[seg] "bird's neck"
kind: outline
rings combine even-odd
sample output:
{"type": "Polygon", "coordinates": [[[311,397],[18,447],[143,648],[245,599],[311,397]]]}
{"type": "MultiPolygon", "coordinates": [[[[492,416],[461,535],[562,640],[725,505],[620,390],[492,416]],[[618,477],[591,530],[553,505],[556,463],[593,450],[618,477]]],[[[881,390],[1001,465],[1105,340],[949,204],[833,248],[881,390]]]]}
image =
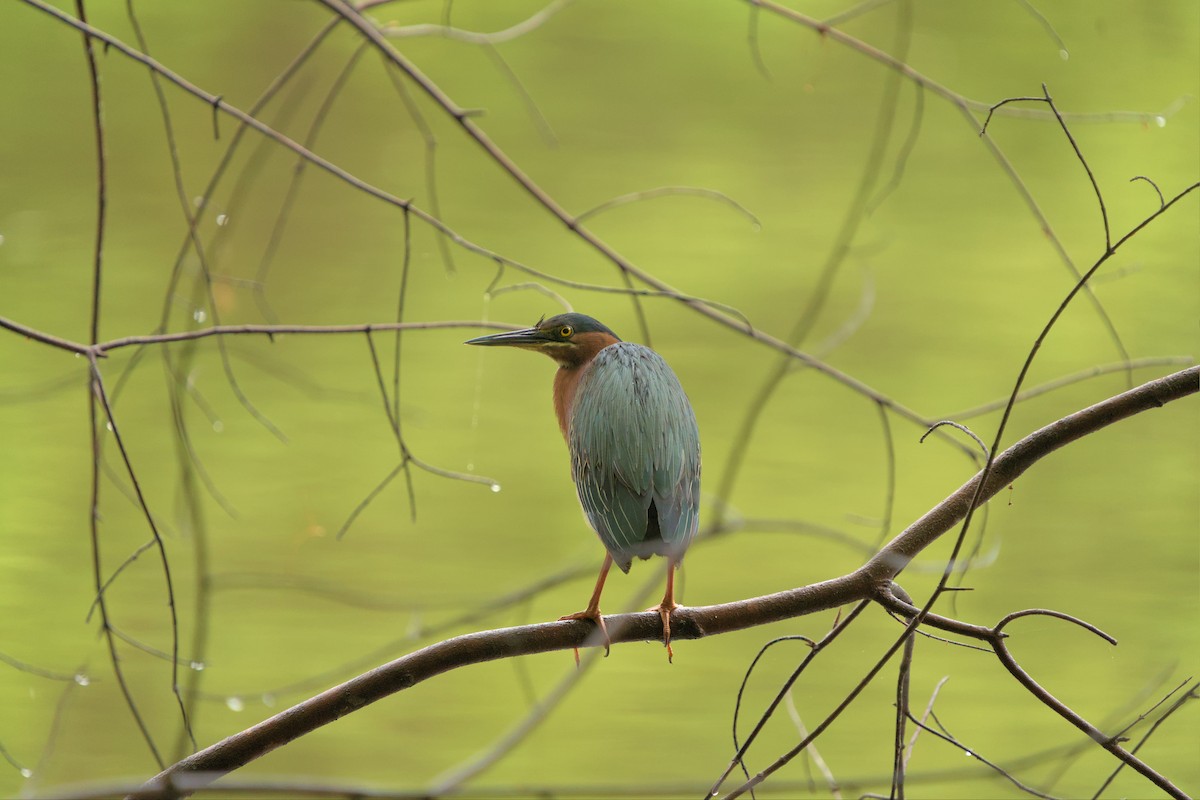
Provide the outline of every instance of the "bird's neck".
{"type": "Polygon", "coordinates": [[[576,390],[583,373],[589,365],[585,364],[572,365],[562,364],[556,372],[555,377],[553,394],[555,411],[561,432],[565,440],[569,441],[569,431],[570,411],[573,404],[576,390]]]}
{"type": "Polygon", "coordinates": [[[584,375],[590,367],[597,353],[606,347],[620,341],[616,336],[599,332],[592,332],[575,337],[577,346],[570,351],[567,358],[559,359],[559,368],[556,373],[553,392],[555,411],[563,438],[569,442],[570,419],[577,389],[584,375]]]}

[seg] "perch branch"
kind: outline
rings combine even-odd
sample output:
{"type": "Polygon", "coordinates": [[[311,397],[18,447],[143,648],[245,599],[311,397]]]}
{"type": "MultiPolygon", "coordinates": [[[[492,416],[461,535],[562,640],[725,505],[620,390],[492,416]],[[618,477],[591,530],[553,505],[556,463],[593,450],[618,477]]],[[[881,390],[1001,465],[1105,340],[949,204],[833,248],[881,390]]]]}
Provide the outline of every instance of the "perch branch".
{"type": "MultiPolygon", "coordinates": [[[[974,496],[981,505],[1044,457],[1067,444],[1127,418],[1200,391],[1200,367],[1191,367],[1145,384],[1063,418],[1023,438],[995,458],[986,485],[979,491],[978,474],[893,539],[861,568],[841,577],[777,593],[719,605],[677,609],[672,620],[673,639],[682,640],[717,635],[826,610],[859,600],[875,598],[914,557],[960,521],[974,496]]],[[[179,797],[190,793],[277,748],[365,706],[445,672],[473,664],[524,655],[591,646],[592,625],[583,621],[557,621],[465,634],[422,648],[337,686],[175,763],[145,784],[138,797],[179,797]]],[[[661,640],[661,623],[656,611],[609,616],[612,643],[661,640]]]]}

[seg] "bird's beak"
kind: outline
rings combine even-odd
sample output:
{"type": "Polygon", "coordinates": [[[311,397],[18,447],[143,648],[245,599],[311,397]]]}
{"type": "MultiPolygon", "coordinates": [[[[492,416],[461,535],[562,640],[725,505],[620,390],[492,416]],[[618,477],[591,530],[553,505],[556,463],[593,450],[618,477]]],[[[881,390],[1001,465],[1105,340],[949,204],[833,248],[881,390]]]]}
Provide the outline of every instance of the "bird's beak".
{"type": "Polygon", "coordinates": [[[538,348],[544,346],[548,341],[546,334],[536,328],[529,328],[505,332],[479,337],[466,341],[465,344],[472,345],[495,346],[510,346],[526,348],[538,348]]]}

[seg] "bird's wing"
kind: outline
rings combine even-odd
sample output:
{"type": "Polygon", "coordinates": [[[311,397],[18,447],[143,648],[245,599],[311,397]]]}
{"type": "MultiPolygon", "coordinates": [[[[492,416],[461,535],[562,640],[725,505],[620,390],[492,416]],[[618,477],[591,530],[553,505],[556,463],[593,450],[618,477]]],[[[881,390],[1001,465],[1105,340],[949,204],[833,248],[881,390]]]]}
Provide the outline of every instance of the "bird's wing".
{"type": "Polygon", "coordinates": [[[608,346],[598,353],[580,382],[571,412],[569,439],[573,475],[586,515],[618,565],[627,570],[633,557],[659,552],[681,555],[697,530],[700,468],[699,435],[693,410],[677,378],[662,358],[644,346],[623,342],[608,346]],[[647,512],[652,501],[655,505],[661,542],[655,550],[648,540],[647,512]]]}

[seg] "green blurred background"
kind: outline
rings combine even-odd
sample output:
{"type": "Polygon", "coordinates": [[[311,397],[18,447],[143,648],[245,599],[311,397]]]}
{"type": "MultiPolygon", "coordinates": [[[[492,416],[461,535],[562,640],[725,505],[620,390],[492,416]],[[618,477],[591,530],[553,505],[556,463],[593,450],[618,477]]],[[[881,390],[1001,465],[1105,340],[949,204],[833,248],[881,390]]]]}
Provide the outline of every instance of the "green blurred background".
{"type": "MultiPolygon", "coordinates": [[[[846,46],[764,11],[754,29],[766,74],[756,66],[748,5],[577,1],[522,36],[487,46],[434,35],[394,39],[525,171],[573,214],[628,193],[675,185],[723,191],[760,221],[698,196],[664,197],[611,209],[586,225],[631,261],[684,293],[734,306],[758,328],[786,338],[814,292],[865,174],[874,184],[806,350],[932,420],[1006,395],[1036,335],[1074,281],[1040,222],[961,111],[846,46]],[[896,105],[878,167],[868,167],[882,107],[896,105]]],[[[478,327],[404,335],[400,409],[408,447],[423,462],[496,480],[503,490],[414,471],[415,518],[402,477],[382,490],[340,541],[336,531],[398,461],[363,336],[228,338],[228,356],[242,392],[287,438],[283,443],[237,402],[214,339],[172,347],[193,461],[183,456],[161,349],[118,351],[101,365],[135,469],[167,542],[178,601],[184,674],[202,747],[374,665],[455,633],[549,619],[583,607],[602,551],[581,518],[549,400],[553,366],[546,358],[461,347],[478,327]],[[562,573],[577,576],[512,605],[495,601],[562,573]]],[[[993,504],[969,587],[946,612],[985,625],[1016,609],[1045,606],[1081,616],[1121,640],[1115,649],[1065,623],[1032,618],[1013,626],[1015,651],[1036,678],[1090,720],[1115,730],[1196,671],[1200,447],[1194,399],[1109,428],[1046,459],[993,504]]],[[[0,330],[0,746],[0,796],[47,793],[67,783],[141,779],[157,770],[119,692],[96,621],[88,517],[91,467],[84,361],[0,330]]],[[[884,3],[840,26],[950,89],[985,104],[1050,88],[1100,184],[1117,237],[1158,208],[1148,176],[1170,197],[1200,174],[1200,10],[1192,0],[1138,4],[1076,1],[1042,7],[1061,44],[1022,3],[884,3]]],[[[405,319],[529,323],[561,306],[539,291],[487,292],[531,279],[451,246],[449,265],[436,232],[415,220],[407,244],[400,212],[308,167],[258,295],[254,287],[296,164],[295,156],[250,134],[200,225],[222,323],[351,324],[394,320],[406,246],[411,252],[405,319]]],[[[888,531],[888,435],[872,402],[818,373],[795,370],[773,395],[750,442],[727,512],[746,529],[695,544],[682,573],[683,604],[700,605],[751,597],[840,575],[964,481],[974,469],[959,451],[893,415],[895,497],[888,531]],[[839,531],[856,544],[811,534],[816,525],[839,531]]],[[[31,6],[10,1],[0,11],[0,316],[80,342],[88,338],[97,186],[87,78],[79,34],[31,6]]],[[[718,775],[732,751],[728,730],[738,684],[759,647],[781,634],[822,635],[834,618],[824,614],[677,646],[674,666],[655,645],[623,645],[592,666],[546,721],[474,786],[664,789],[693,797],[718,775]]],[[[382,702],[275,752],[237,774],[419,788],[490,746],[575,669],[568,652],[460,669],[382,702]]],[[[172,331],[212,323],[197,257],[188,254],[177,290],[168,295],[173,262],[186,234],[160,114],[146,69],[113,51],[99,54],[110,165],[100,338],[153,332],[167,307],[172,331]]],[[[1116,763],[1094,747],[1066,763],[1058,756],[1081,735],[1023,692],[987,654],[921,640],[912,685],[919,709],[943,675],[938,717],[963,743],[1002,765],[1037,754],[1017,775],[1060,796],[1091,795],[1116,763]]],[[[317,3],[141,3],[135,5],[153,56],[198,86],[246,109],[329,18],[317,3]]],[[[562,279],[618,288],[619,272],[538,206],[440,110],[408,88],[435,144],[440,218],[468,240],[562,279]]],[[[1191,196],[1124,247],[1098,274],[1094,290],[1132,358],[1195,355],[1199,306],[1197,197],[1191,196]]],[[[677,370],[698,411],[708,520],[751,403],[778,356],[668,298],[642,300],[653,344],[677,370]]],[[[363,179],[430,209],[426,139],[374,52],[365,52],[332,105],[313,149],[363,179]]],[[[997,116],[989,132],[1081,272],[1104,251],[1096,199],[1060,128],[1039,107],[1040,118],[997,116]]],[[[887,789],[894,670],[887,669],[818,746],[848,796],[887,789]]],[[[798,716],[811,728],[857,682],[900,629],[872,609],[793,691],[798,716]]],[[[300,142],[360,40],[342,25],[260,117],[300,142]]],[[[161,566],[151,550],[123,572],[108,594],[113,625],[153,649],[172,645],[161,566]]],[[[1079,297],[1038,354],[1028,386],[1122,358],[1094,306],[1079,297]]],[[[236,127],[199,100],[166,88],[187,197],[199,196],[236,127]]],[[[926,797],[1013,796],[1018,790],[930,736],[912,757],[912,792],[926,797]]],[[[105,577],[150,538],[112,441],[106,438],[100,529],[105,577]]],[[[370,12],[377,21],[500,31],[536,13],[538,2],[389,3],[370,12]]],[[[173,760],[181,743],[168,662],[122,643],[121,662],[157,745],[173,760]]],[[[1117,371],[1018,405],[1005,443],[1128,386],[1117,371]]],[[[1140,753],[1189,792],[1200,791],[1196,710],[1186,707],[1140,753]]],[[[541,282],[630,340],[643,338],[629,298],[541,282]]],[[[744,720],[753,720],[803,653],[801,644],[773,648],[748,686],[744,720]]],[[[657,570],[644,563],[610,580],[603,607],[611,614],[638,603],[657,570]]],[[[799,739],[794,722],[781,712],[748,760],[760,769],[799,739]]],[[[92,23],[131,45],[137,41],[122,2],[88,3],[92,23]]],[[[949,540],[923,555],[902,582],[920,600],[935,580],[949,540]]],[[[800,795],[812,771],[800,759],[779,774],[778,794],[800,795]]],[[[1126,770],[1110,794],[1150,797],[1151,786],[1126,770]]],[[[846,11],[845,3],[796,4],[816,18],[846,11]]],[[[998,415],[963,420],[990,443],[998,415]]],[[[1161,364],[1133,374],[1137,383],[1182,367],[1161,364]]],[[[394,339],[375,337],[388,368],[394,339]]]]}

